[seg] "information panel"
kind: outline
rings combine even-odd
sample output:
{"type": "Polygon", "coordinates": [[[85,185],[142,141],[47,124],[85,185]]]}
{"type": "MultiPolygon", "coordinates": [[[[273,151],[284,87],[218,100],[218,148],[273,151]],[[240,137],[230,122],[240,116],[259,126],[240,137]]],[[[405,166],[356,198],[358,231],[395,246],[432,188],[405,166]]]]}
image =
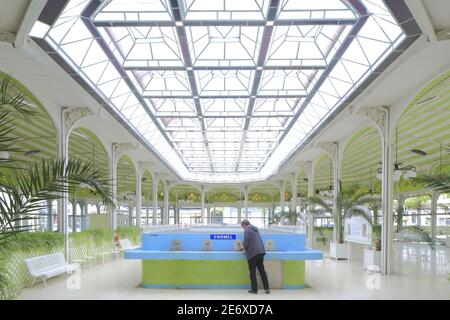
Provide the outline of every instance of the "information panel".
{"type": "Polygon", "coordinates": [[[345,240],[349,242],[364,244],[371,245],[372,243],[372,228],[370,224],[364,217],[360,216],[354,216],[349,219],[345,219],[345,240]]]}

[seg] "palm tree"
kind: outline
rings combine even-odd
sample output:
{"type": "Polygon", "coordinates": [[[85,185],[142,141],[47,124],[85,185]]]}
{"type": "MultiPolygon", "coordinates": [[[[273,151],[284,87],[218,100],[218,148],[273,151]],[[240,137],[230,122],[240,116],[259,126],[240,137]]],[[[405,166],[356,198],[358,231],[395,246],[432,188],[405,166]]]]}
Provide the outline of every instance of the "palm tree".
{"type": "Polygon", "coordinates": [[[412,178],[413,183],[417,185],[423,185],[435,191],[443,193],[450,193],[450,174],[446,173],[440,173],[438,174],[433,175],[421,174],[414,178],[412,178]]]}
{"type": "MultiPolygon", "coordinates": [[[[13,290],[6,264],[6,259],[3,251],[6,243],[14,238],[20,232],[29,231],[33,224],[33,216],[42,210],[46,209],[46,200],[55,200],[61,198],[62,193],[71,193],[81,184],[85,185],[101,198],[105,205],[112,207],[113,203],[109,186],[109,181],[106,174],[99,170],[94,170],[92,162],[79,159],[43,159],[37,162],[24,164],[8,157],[0,160],[0,169],[2,173],[0,177],[0,298],[8,297],[13,290]]],[[[26,104],[26,97],[15,88],[10,77],[0,80],[0,146],[3,150],[14,151],[19,149],[12,149],[18,139],[13,134],[15,128],[16,114],[31,119],[35,112],[26,104]]]]}
{"type": "Polygon", "coordinates": [[[336,214],[334,216],[335,225],[337,229],[336,237],[337,236],[336,242],[343,243],[344,222],[345,218],[353,214],[359,213],[363,214],[364,210],[358,207],[358,199],[367,193],[365,189],[360,187],[359,184],[346,189],[339,188],[339,192],[335,200],[336,206],[336,211],[333,210],[334,208],[332,201],[323,199],[323,198],[316,196],[308,197],[307,201],[310,205],[314,205],[318,206],[322,208],[327,212],[336,214]]]}

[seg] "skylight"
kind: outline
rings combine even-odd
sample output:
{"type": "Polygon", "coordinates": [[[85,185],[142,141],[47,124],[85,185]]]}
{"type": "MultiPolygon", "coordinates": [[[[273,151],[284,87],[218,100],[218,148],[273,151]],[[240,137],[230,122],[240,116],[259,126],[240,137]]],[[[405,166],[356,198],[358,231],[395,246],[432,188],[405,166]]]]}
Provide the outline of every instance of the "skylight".
{"type": "Polygon", "coordinates": [[[70,0],[43,39],[117,112],[180,177],[186,180],[210,182],[242,182],[266,179],[275,173],[280,165],[337,109],[372,72],[407,36],[382,0],[332,0],[310,1],[280,0],[107,0],[99,3],[88,0],[70,0]]]}

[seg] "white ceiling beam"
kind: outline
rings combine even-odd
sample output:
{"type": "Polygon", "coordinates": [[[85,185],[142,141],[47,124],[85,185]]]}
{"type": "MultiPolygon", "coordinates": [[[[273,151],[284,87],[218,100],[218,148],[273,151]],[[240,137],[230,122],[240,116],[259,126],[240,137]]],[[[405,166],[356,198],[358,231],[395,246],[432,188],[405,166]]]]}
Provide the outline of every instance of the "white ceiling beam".
{"type": "Polygon", "coordinates": [[[14,41],[14,46],[19,49],[24,46],[33,27],[38,18],[45,6],[48,0],[32,0],[29,4],[25,14],[22,20],[14,41]]]}
{"type": "Polygon", "coordinates": [[[435,43],[438,41],[431,18],[422,0],[406,0],[406,3],[411,12],[420,28],[424,34],[426,34],[427,38],[430,43],[435,43]]]}

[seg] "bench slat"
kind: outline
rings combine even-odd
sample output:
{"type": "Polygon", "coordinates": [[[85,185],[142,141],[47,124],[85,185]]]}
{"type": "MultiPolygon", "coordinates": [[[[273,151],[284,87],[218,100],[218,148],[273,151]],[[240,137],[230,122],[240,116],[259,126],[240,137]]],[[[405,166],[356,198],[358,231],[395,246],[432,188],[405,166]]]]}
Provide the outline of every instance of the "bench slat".
{"type": "Polygon", "coordinates": [[[30,258],[24,260],[31,274],[35,277],[42,277],[42,276],[47,278],[53,276],[63,273],[75,270],[78,266],[78,264],[68,264],[65,259],[63,254],[60,252],[57,253],[41,256],[30,258]]]}

